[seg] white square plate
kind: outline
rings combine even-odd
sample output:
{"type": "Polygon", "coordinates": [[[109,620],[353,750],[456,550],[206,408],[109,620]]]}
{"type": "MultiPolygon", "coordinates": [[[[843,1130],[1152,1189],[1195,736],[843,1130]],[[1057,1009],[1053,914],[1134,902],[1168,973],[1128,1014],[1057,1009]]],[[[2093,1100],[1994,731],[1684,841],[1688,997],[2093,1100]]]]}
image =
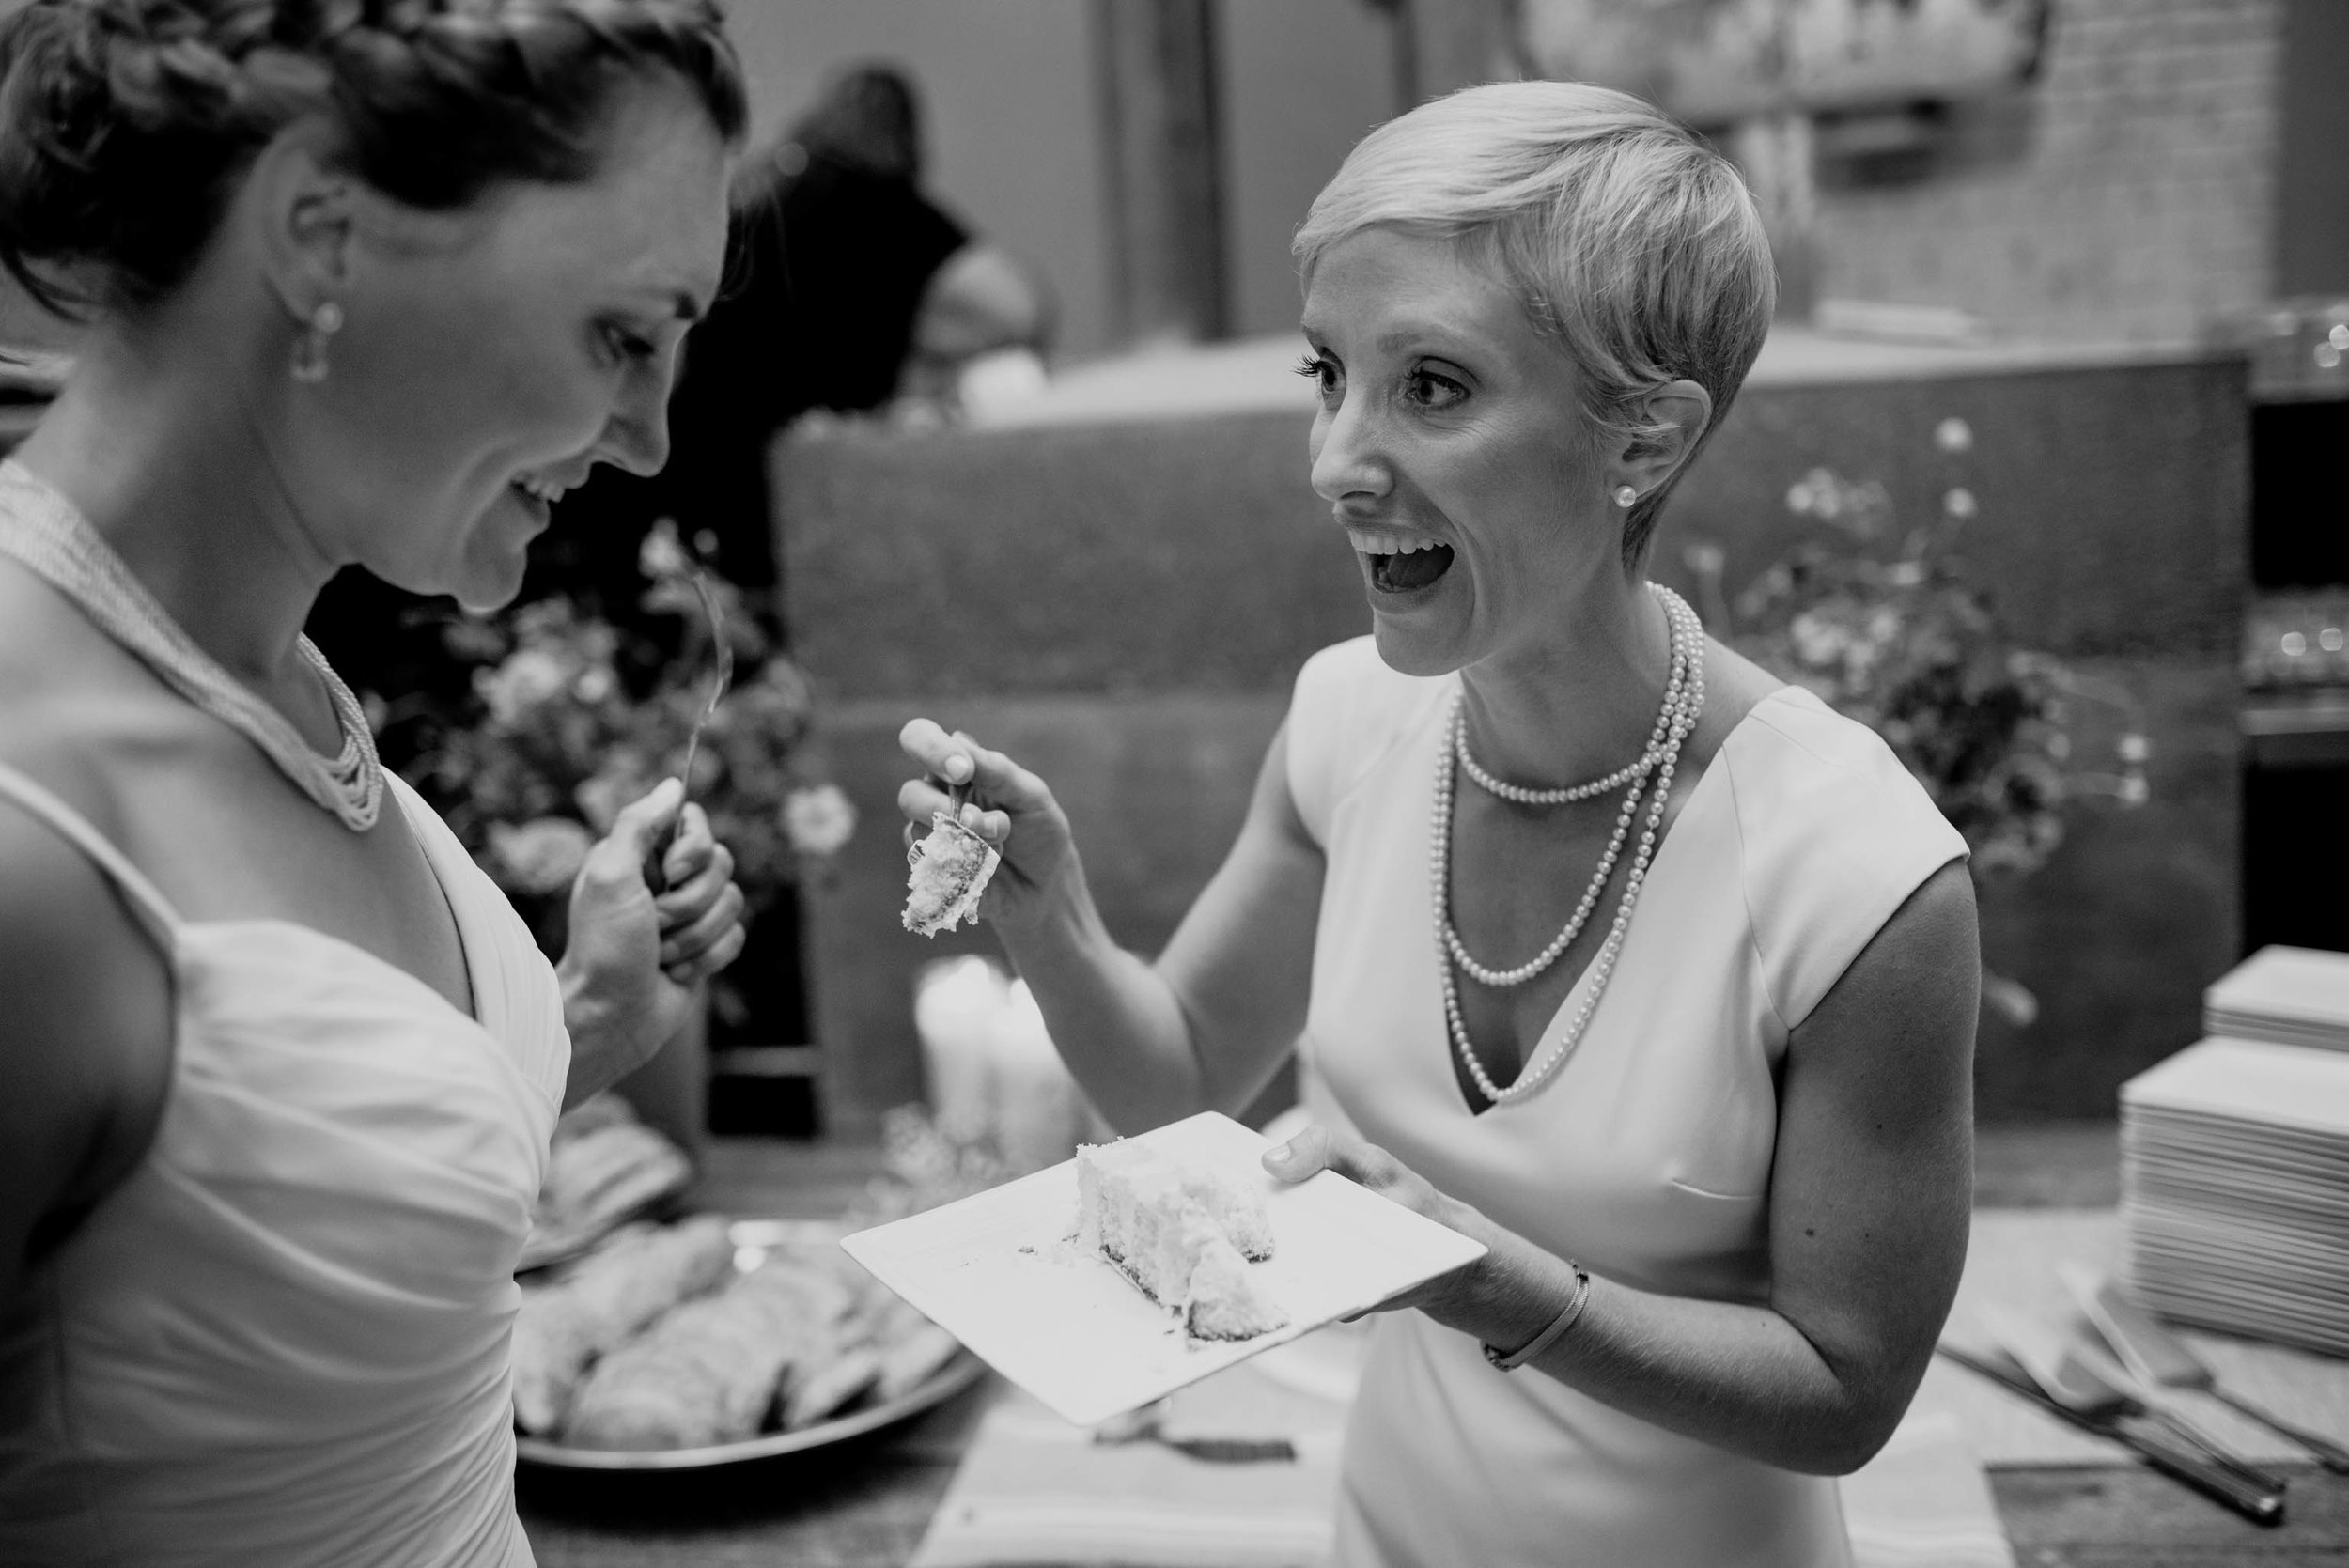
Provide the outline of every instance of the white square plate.
{"type": "Polygon", "coordinates": [[[1111,1265],[1073,1243],[1077,1199],[1073,1160],[947,1205],[848,1236],[840,1244],[854,1259],[997,1370],[1073,1424],[1091,1426],[1479,1258],[1485,1246],[1327,1171],[1295,1186],[1276,1181],[1259,1164],[1268,1141],[1224,1115],[1206,1111],[1137,1137],[1174,1158],[1216,1164],[1262,1185],[1274,1237],[1273,1255],[1251,1267],[1259,1286],[1290,1315],[1284,1327],[1243,1342],[1191,1342],[1168,1311],[1152,1302],[1111,1265]]]}

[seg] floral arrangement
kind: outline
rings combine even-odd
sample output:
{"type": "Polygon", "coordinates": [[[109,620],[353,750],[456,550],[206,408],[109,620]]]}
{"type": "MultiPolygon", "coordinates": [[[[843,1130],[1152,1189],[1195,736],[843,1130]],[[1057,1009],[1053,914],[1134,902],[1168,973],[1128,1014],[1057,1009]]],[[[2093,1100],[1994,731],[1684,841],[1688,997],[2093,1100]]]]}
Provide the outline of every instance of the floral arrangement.
{"type": "Polygon", "coordinates": [[[461,841],[522,909],[551,952],[560,946],[565,897],[594,839],[608,830],[617,812],[682,767],[694,725],[708,711],[687,787],[730,851],[753,917],[848,840],[856,822],[849,800],[811,766],[809,689],[800,671],[776,652],[735,586],[696,566],[665,521],[646,538],[637,565],[648,583],[642,601],[647,626],[674,631],[674,641],[600,618],[562,594],[534,600],[490,616],[454,619],[442,631],[447,653],[471,672],[467,711],[437,726],[434,740],[404,771],[441,806],[461,841]],[[720,635],[745,675],[710,711],[720,635]],[[719,613],[706,617],[694,581],[699,576],[719,613]]]}
{"type": "MultiPolygon", "coordinates": [[[[1712,617],[1742,653],[1880,734],[1968,842],[1976,877],[2027,874],[2043,864],[2062,840],[2061,809],[2071,800],[2103,796],[2131,807],[2148,799],[2143,768],[2151,753],[2134,700],[2125,691],[2086,677],[2048,654],[2015,646],[1987,596],[1969,581],[1960,545],[1979,504],[1962,484],[1945,489],[1937,519],[1902,528],[1884,486],[1818,468],[1790,487],[1787,508],[1814,525],[1791,554],[1770,566],[1732,599],[1721,595],[1722,552],[1711,544],[1693,545],[1688,558],[1713,604],[1712,617]],[[2110,768],[2085,768],[2076,737],[2084,707],[2116,709],[2120,718],[2110,768]]],[[[1985,1001],[2014,1021],[2027,1024],[2037,1009],[2028,991],[2009,979],[1984,974],[1985,1001]]],[[[1936,444],[1952,458],[1971,449],[1971,429],[1953,417],[1937,427],[1936,444]]]]}

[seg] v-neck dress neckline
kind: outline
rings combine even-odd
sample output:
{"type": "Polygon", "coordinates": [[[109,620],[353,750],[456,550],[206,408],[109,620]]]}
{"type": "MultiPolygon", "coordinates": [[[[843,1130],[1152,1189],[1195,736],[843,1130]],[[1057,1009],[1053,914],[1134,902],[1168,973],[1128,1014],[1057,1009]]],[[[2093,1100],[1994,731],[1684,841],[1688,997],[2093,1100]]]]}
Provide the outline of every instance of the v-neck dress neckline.
{"type": "Polygon", "coordinates": [[[140,1162],[32,1276],[0,1328],[0,1405],[31,1417],[0,1429],[0,1560],[220,1564],[446,1564],[456,1568],[525,1568],[532,1559],[513,1506],[509,1361],[516,1264],[538,1190],[569,1062],[559,986],[520,917],[426,804],[396,777],[387,783],[441,884],[463,945],[475,1012],[470,1017],[424,980],[341,939],[284,920],[184,921],[129,859],[62,801],[19,772],[0,768],[0,798],[50,825],[105,874],[167,956],[174,986],[174,1055],[160,1123],[140,1162]]]}
{"type": "MultiPolygon", "coordinates": [[[[1670,884],[1669,877],[1677,873],[1679,857],[1674,847],[1681,825],[1702,807],[1713,810],[1707,794],[1717,773],[1717,757],[1697,773],[1679,810],[1664,823],[1626,936],[1625,947],[1628,948],[1631,932],[1639,930],[1642,912],[1657,903],[1658,883],[1670,884]]],[[[1515,1083],[1525,1072],[1543,1062],[1568,1028],[1575,1013],[1588,996],[1592,986],[1595,950],[1563,997],[1532,1048],[1504,1089],[1515,1083]]],[[[1486,1116],[1525,1103],[1554,1087],[1548,1084],[1527,1100],[1493,1103],[1469,1097],[1475,1089],[1455,1066],[1455,1048],[1447,1032],[1442,1038],[1444,1062],[1463,1110],[1471,1117],[1486,1116]]],[[[1602,930],[1612,921],[1616,899],[1620,897],[1620,885],[1611,881],[1590,918],[1602,930]]],[[[1401,744],[1396,766],[1408,768],[1412,754],[1423,751],[1423,736],[1415,735],[1401,744]]],[[[1426,748],[1418,758],[1429,775],[1428,807],[1433,810],[1433,771],[1437,751],[1426,748]]],[[[1722,751],[1735,738],[1736,731],[1753,716],[1750,710],[1724,739],[1722,751]]],[[[1445,731],[1439,725],[1434,743],[1438,749],[1448,743],[1445,731]]],[[[1756,707],[1774,700],[1792,689],[1781,689],[1766,696],[1756,707]]],[[[1428,889],[1431,944],[1434,917],[1432,883],[1428,889]]],[[[1556,1070],[1561,1074],[1571,1070],[1572,1057],[1556,1070]]],[[[1447,677],[1456,691],[1456,677],[1447,677]]],[[[1455,984],[1473,984],[1455,978],[1455,984]]]]}

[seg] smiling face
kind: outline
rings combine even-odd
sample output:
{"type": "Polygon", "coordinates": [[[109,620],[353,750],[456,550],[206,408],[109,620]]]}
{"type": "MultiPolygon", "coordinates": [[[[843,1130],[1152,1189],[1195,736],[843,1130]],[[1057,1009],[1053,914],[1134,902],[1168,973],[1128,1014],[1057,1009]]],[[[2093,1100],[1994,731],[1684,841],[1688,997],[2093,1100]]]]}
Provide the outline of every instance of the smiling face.
{"type": "Polygon", "coordinates": [[[578,184],[506,183],[460,213],[424,213],[376,198],[362,204],[351,242],[346,326],[330,343],[328,379],[303,391],[305,406],[298,460],[279,464],[299,513],[330,560],[357,563],[395,585],[487,609],[507,601],[521,586],[527,543],[549,525],[551,504],[601,461],[650,474],[667,460],[666,407],[683,335],[718,287],[726,233],[727,149],[706,114],[683,85],[659,78],[628,87],[598,175],[578,184]]]}
{"type": "Polygon", "coordinates": [[[1307,289],[1301,324],[1321,398],[1311,439],[1313,482],[1359,553],[1382,659],[1406,674],[1435,675],[1547,645],[1595,589],[1623,594],[1622,525],[1572,362],[1534,329],[1517,295],[1449,241],[1373,226],[1336,241],[1319,257],[1307,289]]]}

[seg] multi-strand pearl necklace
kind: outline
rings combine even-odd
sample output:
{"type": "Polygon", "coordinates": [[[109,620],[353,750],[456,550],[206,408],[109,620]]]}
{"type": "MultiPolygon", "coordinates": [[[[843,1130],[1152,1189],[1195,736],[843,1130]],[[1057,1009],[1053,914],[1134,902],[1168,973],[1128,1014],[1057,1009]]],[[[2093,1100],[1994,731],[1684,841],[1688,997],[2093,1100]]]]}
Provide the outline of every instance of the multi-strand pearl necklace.
{"type": "Polygon", "coordinates": [[[107,543],[67,499],[13,461],[0,465],[0,552],[17,559],[76,603],[102,631],[132,652],[188,701],[248,737],[303,793],[354,831],[367,831],[378,818],[385,784],[363,706],[306,636],[297,639],[299,653],[318,672],[333,702],[343,741],[338,756],[327,758],[313,751],[289,722],[206,654],[153,598],[107,543]]]}
{"type": "Polygon", "coordinates": [[[1641,758],[1606,778],[1582,784],[1539,790],[1505,784],[1475,764],[1467,749],[1465,702],[1455,695],[1447,722],[1447,743],[1439,749],[1432,812],[1430,862],[1439,964],[1445,1015],[1452,1041],[1477,1089],[1493,1104],[1515,1103],[1536,1092],[1575,1050],[1607,986],[1656,846],[1681,746],[1694,728],[1704,703],[1703,628],[1688,605],[1666,587],[1650,585],[1666,614],[1671,637],[1671,670],[1654,729],[1641,758]],[[1449,871],[1455,763],[1470,779],[1501,798],[1522,804],[1549,805],[1591,798],[1627,784],[1625,800],[1592,878],[1564,927],[1535,957],[1511,970],[1483,966],[1467,952],[1450,914],[1449,871]],[[1580,933],[1604,893],[1645,795],[1649,806],[1613,922],[1590,969],[1590,985],[1568,1027],[1547,1054],[1526,1063],[1506,1089],[1494,1083],[1471,1046],[1452,970],[1454,965],[1483,985],[1504,988],[1525,984],[1553,965],[1580,933]]]}

